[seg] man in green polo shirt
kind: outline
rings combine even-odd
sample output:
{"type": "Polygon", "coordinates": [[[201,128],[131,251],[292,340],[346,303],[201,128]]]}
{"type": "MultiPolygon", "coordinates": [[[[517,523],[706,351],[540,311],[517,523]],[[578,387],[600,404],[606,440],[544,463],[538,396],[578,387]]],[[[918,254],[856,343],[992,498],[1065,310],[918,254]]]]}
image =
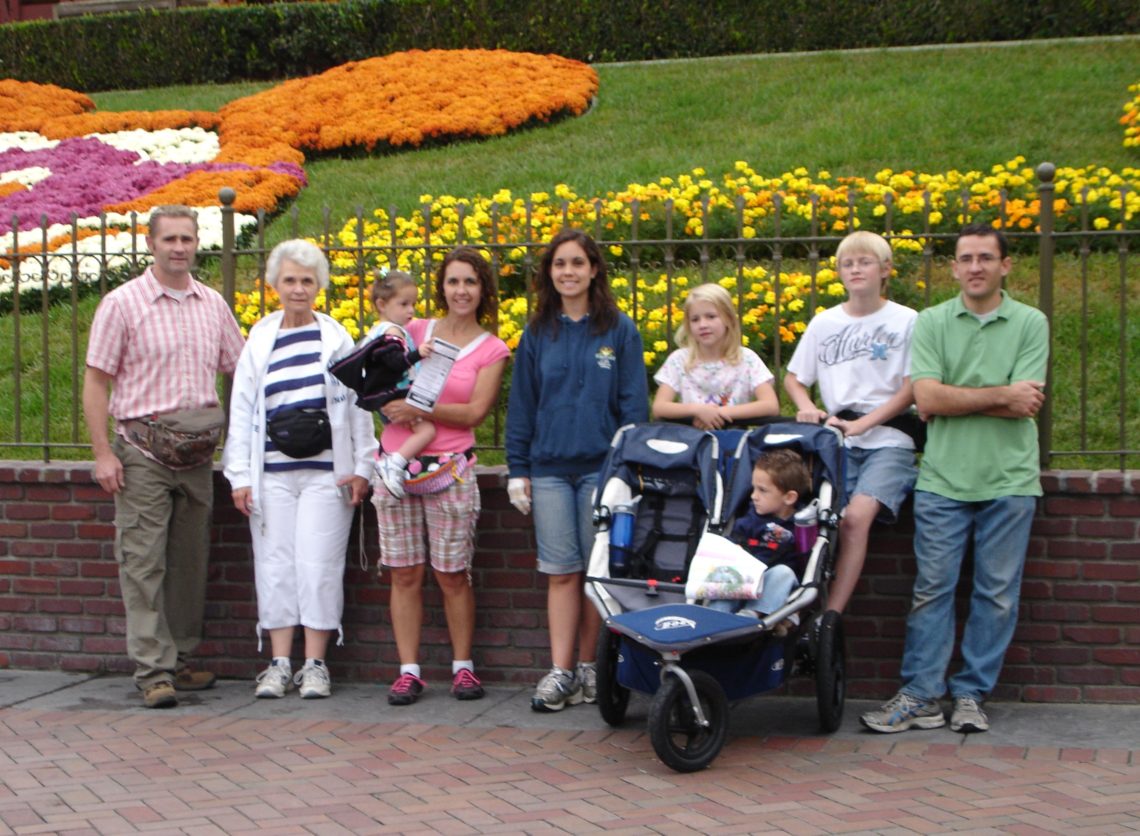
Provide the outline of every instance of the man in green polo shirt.
{"type": "Polygon", "coordinates": [[[1035,417],[1043,403],[1048,354],[1048,324],[1042,312],[1012,299],[1001,287],[1011,267],[1005,236],[987,224],[971,224],[959,231],[952,270],[962,290],[957,297],[921,312],[914,328],[910,372],[917,408],[930,425],[914,499],[916,577],[901,669],[902,686],[894,698],[860,718],[865,727],[887,734],[913,728],[937,728],[946,724],[940,700],[949,688],[954,701],[950,729],[963,733],[987,731],[989,724],[980,704],[993,689],[1016,626],[1022,571],[1037,499],[1041,494],[1035,417]],[[973,590],[961,645],[962,669],[947,680],[955,633],[954,595],[964,554],[972,536],[974,557],[973,590]]]}

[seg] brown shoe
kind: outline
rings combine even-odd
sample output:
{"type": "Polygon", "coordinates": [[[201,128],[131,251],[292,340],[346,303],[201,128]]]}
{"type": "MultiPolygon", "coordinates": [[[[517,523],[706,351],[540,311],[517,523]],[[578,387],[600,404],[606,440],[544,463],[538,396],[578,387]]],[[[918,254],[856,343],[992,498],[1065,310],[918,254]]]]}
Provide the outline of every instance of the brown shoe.
{"type": "Polygon", "coordinates": [[[216,680],[216,674],[206,671],[194,671],[187,667],[183,667],[176,675],[174,682],[174,689],[181,691],[196,691],[205,690],[213,687],[216,680]]]}
{"type": "Polygon", "coordinates": [[[169,681],[159,681],[145,688],[143,692],[144,705],[148,708],[168,708],[176,706],[178,702],[173,684],[169,681]]]}

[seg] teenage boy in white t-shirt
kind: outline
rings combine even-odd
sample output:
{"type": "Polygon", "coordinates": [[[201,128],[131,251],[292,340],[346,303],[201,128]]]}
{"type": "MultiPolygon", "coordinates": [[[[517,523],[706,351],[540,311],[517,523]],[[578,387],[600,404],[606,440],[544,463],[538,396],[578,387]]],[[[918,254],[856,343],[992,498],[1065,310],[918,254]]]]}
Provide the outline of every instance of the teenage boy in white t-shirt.
{"type": "Polygon", "coordinates": [[[871,525],[876,518],[893,523],[904,499],[913,489],[917,474],[914,441],[906,432],[883,424],[908,410],[914,402],[909,374],[911,335],[918,313],[881,296],[892,269],[891,246],[878,234],[860,230],[844,238],[836,251],[836,264],[849,298],[841,305],[821,312],[811,320],[788,366],[783,386],[797,407],[797,421],[834,425],[844,433],[847,450],[847,505],[840,527],[840,549],[827,607],[842,613],[855,589],[866,556],[871,525]],[[818,409],[811,397],[810,387],[817,382],[825,410],[818,409]],[[862,416],[848,420],[838,414],[851,412],[862,416]]]}

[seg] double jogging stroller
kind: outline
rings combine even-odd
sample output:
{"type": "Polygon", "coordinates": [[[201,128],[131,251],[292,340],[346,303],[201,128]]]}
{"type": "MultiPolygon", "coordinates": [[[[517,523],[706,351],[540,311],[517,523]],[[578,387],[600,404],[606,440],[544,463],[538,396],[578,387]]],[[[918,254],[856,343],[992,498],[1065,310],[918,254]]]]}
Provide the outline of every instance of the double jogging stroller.
{"type": "Polygon", "coordinates": [[[827,591],[833,569],[838,524],[844,503],[843,439],[833,428],[783,421],[745,430],[706,432],[679,424],[651,423],[625,426],[617,431],[599,477],[594,516],[597,529],[585,589],[604,619],[597,654],[597,699],[603,719],[612,726],[623,723],[632,690],[652,695],[648,725],[651,741],[660,759],[676,771],[694,771],[709,766],[724,744],[728,726],[728,703],[780,686],[792,669],[815,673],[819,723],[825,732],[835,731],[841,722],[845,696],[845,655],[842,623],[838,613],[826,611],[827,591]],[[796,517],[804,567],[800,584],[779,609],[761,618],[718,611],[686,599],[686,575],[704,534],[729,534],[735,519],[749,509],[753,462],[764,449],[788,446],[801,454],[812,470],[814,499],[796,517]]]}

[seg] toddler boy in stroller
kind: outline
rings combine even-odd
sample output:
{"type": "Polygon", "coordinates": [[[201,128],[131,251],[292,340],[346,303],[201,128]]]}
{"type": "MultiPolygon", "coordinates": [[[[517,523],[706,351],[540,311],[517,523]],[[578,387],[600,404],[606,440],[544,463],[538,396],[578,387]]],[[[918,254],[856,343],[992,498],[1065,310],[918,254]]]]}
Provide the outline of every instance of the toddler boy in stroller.
{"type": "MultiPolygon", "coordinates": [[[[737,520],[733,528],[731,538],[765,566],[762,586],[758,597],[753,599],[710,599],[705,603],[710,608],[729,613],[755,613],[761,618],[781,608],[798,584],[803,568],[804,559],[796,544],[793,517],[800,502],[809,496],[811,489],[811,475],[802,457],[792,449],[776,448],[761,452],[753,464],[751,504],[747,512],[737,520]]],[[[778,636],[783,636],[799,622],[794,613],[793,620],[782,622],[772,631],[778,636]]]]}

